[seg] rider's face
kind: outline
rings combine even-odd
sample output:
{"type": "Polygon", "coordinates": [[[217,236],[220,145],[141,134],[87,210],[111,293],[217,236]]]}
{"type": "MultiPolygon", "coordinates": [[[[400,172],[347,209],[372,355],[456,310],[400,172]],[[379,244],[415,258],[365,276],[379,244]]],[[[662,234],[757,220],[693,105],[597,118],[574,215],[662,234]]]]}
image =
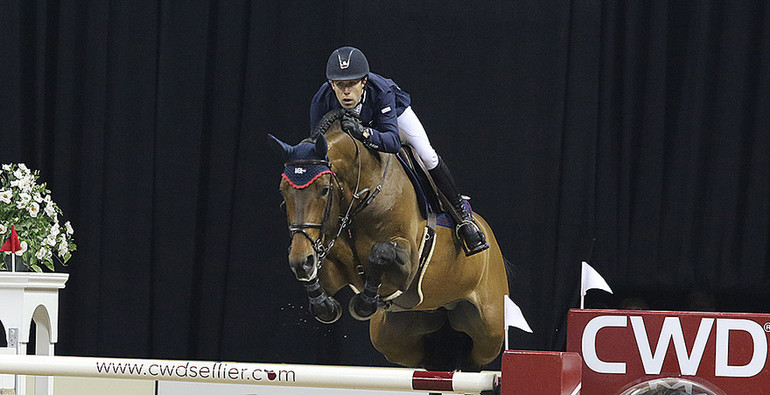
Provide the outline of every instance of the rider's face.
{"type": "Polygon", "coordinates": [[[364,77],[363,79],[339,81],[331,81],[331,85],[339,102],[344,109],[353,109],[359,102],[361,98],[366,81],[364,77]]]}

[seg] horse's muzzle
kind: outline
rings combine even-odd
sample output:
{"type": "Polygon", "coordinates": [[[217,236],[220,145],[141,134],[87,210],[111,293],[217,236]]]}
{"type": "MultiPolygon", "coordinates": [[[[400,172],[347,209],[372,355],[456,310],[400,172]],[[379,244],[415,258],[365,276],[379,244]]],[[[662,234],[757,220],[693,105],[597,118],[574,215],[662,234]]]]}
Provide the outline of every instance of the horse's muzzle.
{"type": "Polygon", "coordinates": [[[300,281],[309,281],[317,277],[317,260],[316,255],[314,253],[305,255],[303,258],[293,260],[290,255],[290,266],[295,275],[296,279],[300,281]]]}

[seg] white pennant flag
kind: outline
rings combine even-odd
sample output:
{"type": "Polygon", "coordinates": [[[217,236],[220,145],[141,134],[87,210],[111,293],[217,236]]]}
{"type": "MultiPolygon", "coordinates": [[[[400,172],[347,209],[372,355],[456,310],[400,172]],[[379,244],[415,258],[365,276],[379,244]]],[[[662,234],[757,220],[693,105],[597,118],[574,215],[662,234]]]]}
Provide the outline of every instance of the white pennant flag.
{"type": "Polygon", "coordinates": [[[603,290],[612,294],[613,292],[602,276],[593,268],[587,262],[583,261],[582,263],[581,278],[581,304],[580,308],[584,309],[584,300],[587,290],[592,289],[598,289],[603,290]]]}
{"type": "Polygon", "coordinates": [[[533,332],[523,315],[521,310],[510,298],[507,294],[504,297],[504,310],[505,332],[506,333],[505,340],[505,349],[508,350],[508,327],[511,326],[518,328],[529,333],[533,333],[533,332]]]}

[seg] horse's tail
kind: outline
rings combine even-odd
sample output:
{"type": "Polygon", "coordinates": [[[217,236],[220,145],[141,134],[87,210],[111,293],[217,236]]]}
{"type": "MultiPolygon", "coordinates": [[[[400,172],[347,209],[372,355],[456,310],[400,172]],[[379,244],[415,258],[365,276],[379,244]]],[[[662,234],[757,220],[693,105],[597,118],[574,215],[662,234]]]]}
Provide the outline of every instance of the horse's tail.
{"type": "Polygon", "coordinates": [[[517,277],[518,277],[518,272],[517,270],[509,260],[503,256],[504,265],[506,273],[508,279],[511,280],[517,277]]]}
{"type": "Polygon", "coordinates": [[[357,114],[353,111],[342,108],[332,110],[325,114],[310,134],[309,138],[314,140],[320,135],[325,134],[334,122],[341,119],[345,115],[351,116],[357,118],[357,114]]]}
{"type": "Polygon", "coordinates": [[[520,269],[503,256],[503,260],[507,279],[509,295],[511,295],[514,293],[520,293],[520,289],[521,285],[519,280],[521,276],[520,269]]]}

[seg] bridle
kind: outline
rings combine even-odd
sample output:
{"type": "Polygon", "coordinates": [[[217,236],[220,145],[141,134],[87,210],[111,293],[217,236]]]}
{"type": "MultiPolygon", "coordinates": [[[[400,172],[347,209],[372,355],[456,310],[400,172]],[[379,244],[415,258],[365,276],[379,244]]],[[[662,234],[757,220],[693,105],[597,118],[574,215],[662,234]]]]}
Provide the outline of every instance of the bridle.
{"type": "MultiPolygon", "coordinates": [[[[329,252],[341,234],[350,224],[354,216],[369,206],[382,189],[389,167],[391,155],[386,155],[387,159],[380,182],[372,191],[368,188],[359,191],[362,169],[362,161],[357,140],[348,134],[353,141],[356,149],[356,156],[358,164],[358,172],[356,184],[352,197],[344,215],[340,215],[340,223],[336,234],[327,242],[325,233],[322,229],[330,214],[332,201],[334,197],[334,186],[330,188],[322,220],[317,223],[311,222],[289,223],[288,227],[292,240],[297,233],[302,235],[310,242],[317,257],[317,268],[320,269],[329,252]],[[315,240],[308,234],[307,229],[319,229],[319,236],[315,240]],[[354,207],[355,201],[362,200],[360,204],[354,207]]],[[[329,169],[332,179],[332,184],[336,184],[339,191],[339,199],[341,204],[344,196],[342,184],[338,180],[329,160],[309,159],[299,159],[285,163],[285,166],[323,165],[329,169]]]]}
{"type": "MultiPolygon", "coordinates": [[[[322,220],[316,223],[312,222],[293,223],[289,223],[288,227],[292,239],[296,234],[300,234],[309,240],[320,262],[325,258],[343,228],[341,225],[337,234],[328,244],[324,244],[325,233],[321,230],[330,214],[332,201],[334,194],[334,187],[329,189],[329,196],[326,203],[322,220]],[[319,229],[319,236],[315,240],[307,233],[307,229],[319,229]]],[[[285,163],[286,166],[322,165],[329,168],[333,182],[332,184],[337,184],[342,192],[342,188],[333,171],[331,171],[331,163],[327,160],[301,159],[285,163]]]]}

